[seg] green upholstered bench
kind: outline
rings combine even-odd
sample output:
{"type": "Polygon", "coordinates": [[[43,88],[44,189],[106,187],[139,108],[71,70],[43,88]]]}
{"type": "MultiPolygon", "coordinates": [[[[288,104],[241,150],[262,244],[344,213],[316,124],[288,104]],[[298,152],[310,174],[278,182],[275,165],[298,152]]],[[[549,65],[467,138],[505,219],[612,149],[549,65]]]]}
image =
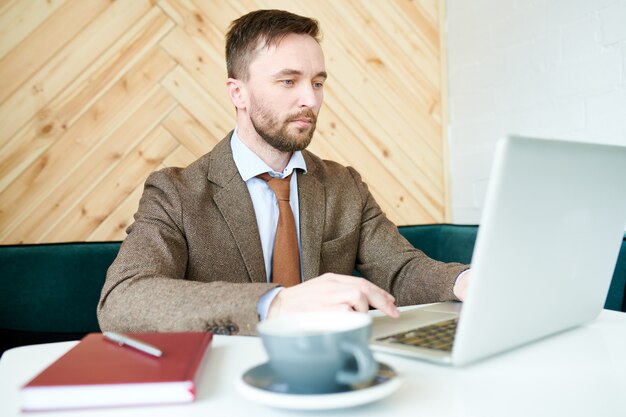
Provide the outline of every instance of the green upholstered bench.
{"type": "MultiPolygon", "coordinates": [[[[13,245],[0,246],[0,353],[11,347],[29,344],[78,339],[87,333],[99,330],[96,314],[96,307],[107,270],[119,250],[120,242],[82,242],[76,243],[13,245]]],[[[398,229],[412,244],[433,258],[447,262],[453,261],[466,263],[470,262],[478,227],[447,224],[402,226],[398,229]]],[[[626,285],[626,239],[625,235],[605,307],[613,310],[626,311],[624,296],[626,285]]]]}
{"type": "Polygon", "coordinates": [[[107,270],[119,251],[120,242],[82,242],[72,243],[9,245],[0,246],[0,353],[11,347],[22,345],[79,339],[87,333],[99,330],[96,314],[96,308],[107,270]]]}

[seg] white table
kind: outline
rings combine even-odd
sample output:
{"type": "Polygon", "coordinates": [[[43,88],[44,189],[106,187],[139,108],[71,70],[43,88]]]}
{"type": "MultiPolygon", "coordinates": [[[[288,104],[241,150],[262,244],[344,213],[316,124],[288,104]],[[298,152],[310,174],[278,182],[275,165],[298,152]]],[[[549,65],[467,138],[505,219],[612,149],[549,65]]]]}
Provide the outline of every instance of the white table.
{"type": "MultiPolygon", "coordinates": [[[[31,413],[27,415],[42,417],[50,415],[76,417],[97,416],[135,417],[238,416],[378,416],[410,416],[414,417],[467,416],[550,416],[613,417],[626,416],[626,314],[604,310],[596,320],[589,324],[467,367],[455,369],[385,354],[376,354],[377,359],[394,367],[403,378],[403,385],[390,396],[378,402],[348,409],[312,412],[274,409],[251,402],[239,394],[234,387],[235,378],[249,368],[265,361],[266,357],[260,339],[251,337],[215,336],[210,359],[200,383],[197,402],[191,404],[167,406],[121,408],[49,413],[31,413]]],[[[73,346],[77,342],[63,342],[15,348],[6,352],[0,361],[0,417],[19,416],[19,387],[73,346]]]]}

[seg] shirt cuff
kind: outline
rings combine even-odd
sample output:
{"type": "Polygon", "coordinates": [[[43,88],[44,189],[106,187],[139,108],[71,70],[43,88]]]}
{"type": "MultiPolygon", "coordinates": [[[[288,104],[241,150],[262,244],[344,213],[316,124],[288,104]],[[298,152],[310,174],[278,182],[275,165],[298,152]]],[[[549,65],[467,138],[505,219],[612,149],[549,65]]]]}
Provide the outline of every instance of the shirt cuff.
{"type": "Polygon", "coordinates": [[[457,276],[457,277],[455,281],[454,285],[467,273],[468,273],[470,269],[469,268],[464,270],[457,276]]]}
{"type": "Polygon", "coordinates": [[[266,319],[269,308],[273,300],[276,296],[284,287],[275,287],[261,296],[257,304],[257,311],[259,315],[261,321],[266,319]]]}

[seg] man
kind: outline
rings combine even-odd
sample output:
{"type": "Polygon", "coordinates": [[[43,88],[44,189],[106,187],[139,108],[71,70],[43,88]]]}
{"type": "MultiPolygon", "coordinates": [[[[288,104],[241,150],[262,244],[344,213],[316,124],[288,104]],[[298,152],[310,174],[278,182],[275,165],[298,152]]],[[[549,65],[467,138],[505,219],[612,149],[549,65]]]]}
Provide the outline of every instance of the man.
{"type": "Polygon", "coordinates": [[[438,263],[412,247],[385,216],[354,169],[321,159],[305,150],[312,138],[327,76],[316,21],[279,10],[259,10],[234,20],[226,37],[227,89],[237,114],[237,126],[213,150],[184,169],[170,168],[154,173],[147,179],[140,205],[119,254],[109,270],[97,310],[102,330],[137,331],[207,330],[226,334],[254,334],[257,321],[270,317],[322,309],[367,311],[372,306],[393,317],[399,314],[394,302],[404,305],[462,298],[468,280],[465,265],[438,263]],[[277,198],[273,187],[281,183],[289,195],[277,198]],[[355,267],[365,279],[350,276],[355,267]],[[283,265],[291,261],[291,271],[283,265]],[[285,279],[296,282],[280,284],[285,279]]]}

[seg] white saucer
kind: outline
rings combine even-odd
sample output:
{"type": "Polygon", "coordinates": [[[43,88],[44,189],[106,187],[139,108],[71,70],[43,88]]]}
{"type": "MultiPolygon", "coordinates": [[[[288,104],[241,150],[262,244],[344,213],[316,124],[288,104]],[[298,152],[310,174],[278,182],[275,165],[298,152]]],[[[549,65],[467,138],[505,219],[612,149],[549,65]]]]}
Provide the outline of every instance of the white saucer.
{"type": "Polygon", "coordinates": [[[236,379],[235,384],[237,389],[242,395],[255,402],[262,404],[279,408],[303,410],[316,410],[346,408],[373,402],[388,396],[400,386],[401,379],[392,368],[385,364],[379,362],[379,372],[372,382],[366,386],[361,385],[347,386],[342,391],[324,394],[298,394],[290,393],[287,384],[280,381],[278,376],[273,371],[267,362],[250,369],[236,379]]]}

